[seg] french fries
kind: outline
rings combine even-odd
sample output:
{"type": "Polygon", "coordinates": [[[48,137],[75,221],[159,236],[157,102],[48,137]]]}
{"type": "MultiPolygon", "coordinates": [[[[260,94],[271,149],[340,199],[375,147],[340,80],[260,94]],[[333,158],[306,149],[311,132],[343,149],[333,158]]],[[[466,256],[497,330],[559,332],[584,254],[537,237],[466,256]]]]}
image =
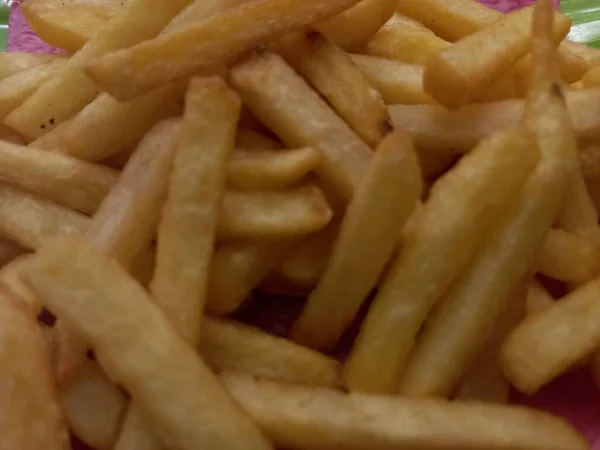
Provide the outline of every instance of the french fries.
{"type": "Polygon", "coordinates": [[[130,408],[127,413],[123,421],[123,425],[114,448],[116,450],[131,450],[141,448],[149,450],[160,450],[163,446],[153,434],[148,432],[148,421],[142,415],[139,410],[130,408]]]}
{"type": "Polygon", "coordinates": [[[502,406],[429,400],[391,398],[352,393],[348,394],[324,388],[310,388],[255,380],[244,376],[227,375],[220,378],[236,399],[274,442],[283,447],[291,448],[352,449],[372,449],[417,448],[427,450],[454,448],[474,450],[502,450],[515,449],[548,450],[582,450],[588,448],[586,443],[567,423],[546,414],[514,406],[502,406]]]}
{"type": "Polygon", "coordinates": [[[530,284],[528,291],[526,302],[527,314],[532,314],[538,311],[542,310],[551,305],[555,302],[554,298],[538,280],[534,278],[530,284]]]}
{"type": "Polygon", "coordinates": [[[401,132],[395,132],[385,138],[377,150],[370,169],[357,189],[342,221],[339,234],[321,280],[309,297],[307,305],[292,331],[292,337],[296,341],[316,349],[330,349],[353,319],[361,305],[375,285],[397,242],[398,230],[402,228],[413,211],[422,190],[422,180],[417,159],[408,135],[401,132]],[[364,246],[354,245],[361,241],[369,244],[364,246]]]}
{"type": "Polygon", "coordinates": [[[329,182],[343,199],[350,199],[353,191],[367,168],[371,157],[371,150],[327,105],[281,58],[274,54],[260,51],[245,61],[238,63],[230,72],[230,81],[245,102],[263,123],[267,125],[290,147],[311,146],[319,150],[323,159],[317,173],[329,182]]]}
{"type": "Polygon", "coordinates": [[[600,87],[600,66],[596,65],[587,72],[585,74],[581,80],[584,88],[588,88],[595,87],[600,87]]]}
{"type": "Polygon", "coordinates": [[[122,383],[156,426],[157,435],[181,449],[192,449],[210,442],[217,448],[268,449],[272,447],[223,390],[212,373],[168,323],[157,307],[153,306],[142,287],[129,277],[116,261],[112,260],[82,240],[55,238],[42,249],[23,271],[22,276],[26,284],[51,310],[64,319],[92,344],[99,360],[110,376],[122,383]],[[152,378],[162,378],[161,383],[151,382],[152,378]],[[111,319],[119,310],[119,321],[111,319]],[[68,263],[63,259],[66,254],[70,255],[68,263]],[[132,354],[137,355],[132,365],[132,354]]]}
{"type": "Polygon", "coordinates": [[[409,352],[413,346],[415,336],[434,304],[465,267],[486,230],[490,228],[489,209],[506,203],[521,190],[527,178],[539,160],[539,155],[531,135],[521,128],[497,133],[480,143],[475,151],[462,158],[455,168],[437,182],[431,192],[415,233],[406,239],[404,247],[395,261],[371,307],[345,368],[344,379],[346,386],[353,391],[380,392],[391,392],[396,389],[409,352]],[[402,315],[392,314],[399,309],[403,311],[402,315]],[[509,181],[504,173],[512,173],[509,181]]]}
{"type": "Polygon", "coordinates": [[[122,100],[130,99],[175,80],[222,64],[251,48],[255,43],[275,38],[292,31],[298,30],[332,16],[356,4],[359,0],[335,0],[324,3],[318,0],[305,1],[301,4],[293,0],[258,0],[243,4],[236,8],[228,10],[183,29],[169,33],[125,50],[115,52],[86,65],[86,72],[94,82],[113,95],[122,100]],[[169,66],[169,71],[164,70],[165,65],[169,66]]]}
{"type": "Polygon", "coordinates": [[[59,59],[63,59],[62,55],[26,53],[17,52],[3,52],[0,56],[0,79],[6,78],[10,76],[27,70],[40,65],[59,59]]]}

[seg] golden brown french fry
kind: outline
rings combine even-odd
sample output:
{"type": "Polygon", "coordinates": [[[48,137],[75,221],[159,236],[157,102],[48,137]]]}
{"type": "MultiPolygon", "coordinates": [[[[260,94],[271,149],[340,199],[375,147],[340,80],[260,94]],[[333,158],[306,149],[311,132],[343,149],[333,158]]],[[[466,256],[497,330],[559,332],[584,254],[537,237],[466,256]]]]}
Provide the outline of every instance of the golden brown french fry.
{"type": "Polygon", "coordinates": [[[583,87],[587,88],[596,87],[600,87],[600,65],[596,65],[587,72],[585,74],[581,80],[583,84],[583,87]]]}
{"type": "Polygon", "coordinates": [[[238,129],[236,137],[236,147],[245,150],[277,150],[282,148],[281,144],[273,139],[249,128],[240,126],[238,129]]]}
{"type": "Polygon", "coordinates": [[[340,363],[331,358],[296,344],[286,339],[276,337],[255,328],[231,321],[216,319],[205,317],[202,322],[202,330],[199,349],[201,354],[209,365],[219,372],[237,372],[287,382],[305,384],[313,386],[338,386],[341,378],[341,367],[340,363]]]}
{"type": "Polygon", "coordinates": [[[219,238],[223,240],[232,239],[283,239],[306,235],[322,229],[329,223],[333,214],[323,194],[317,187],[311,185],[279,191],[230,191],[223,199],[218,222],[218,230],[219,238]]]}
{"type": "Polygon", "coordinates": [[[424,450],[440,450],[450,448],[469,450],[583,450],[589,448],[583,438],[563,420],[542,412],[517,406],[504,406],[475,403],[448,402],[444,400],[407,399],[340,392],[332,389],[305,387],[258,380],[248,377],[230,374],[221,377],[222,381],[252,418],[278,446],[290,448],[307,448],[360,450],[364,449],[385,450],[404,448],[416,448],[424,450]]]}
{"type": "Polygon", "coordinates": [[[405,133],[398,131],[387,136],[376,151],[372,164],[358,188],[341,223],[340,232],[322,278],[308,299],[308,303],[292,330],[292,337],[295,341],[316,349],[329,349],[334,346],[343,332],[353,319],[377,281],[398,241],[398,230],[402,228],[410,216],[421,193],[423,184],[418,161],[409,136],[405,133]],[[367,245],[355,245],[362,241],[367,245]]]}
{"type": "Polygon", "coordinates": [[[418,65],[401,63],[401,62],[385,58],[367,55],[351,54],[352,59],[361,71],[369,83],[379,91],[384,100],[388,104],[432,104],[436,101],[424,92],[422,80],[424,68],[418,65]]]}
{"type": "Polygon", "coordinates": [[[0,79],[2,79],[27,70],[32,68],[55,60],[65,58],[61,55],[49,54],[39,54],[19,52],[5,52],[0,55],[0,79]]]}
{"type": "MultiPolygon", "coordinates": [[[[469,150],[478,142],[495,131],[517,125],[523,114],[524,101],[515,99],[471,105],[467,105],[456,111],[448,111],[441,107],[430,105],[393,105],[389,107],[393,125],[405,129],[410,133],[417,148],[426,148],[457,152],[464,152],[469,150]]],[[[597,139],[600,134],[600,88],[564,92],[573,130],[579,139],[597,139]]]]}
{"type": "Polygon", "coordinates": [[[192,79],[186,97],[186,106],[176,152],[173,170],[170,177],[167,199],[162,211],[158,232],[156,270],[150,289],[154,299],[185,339],[193,344],[199,341],[200,321],[207,293],[209,270],[216,235],[219,209],[225,192],[228,161],[233,150],[241,103],[238,96],[228,88],[222,79],[216,77],[192,79]]]}
{"type": "Polygon", "coordinates": [[[222,64],[251,48],[258,42],[266,41],[303,28],[337,14],[356,4],[359,0],[337,0],[326,2],[311,0],[300,3],[294,0],[256,0],[222,12],[183,29],[164,34],[154,39],[125,50],[117,51],[91,62],[86,65],[86,72],[94,82],[114,96],[122,100],[130,99],[175,80],[222,64]],[[164,70],[165,66],[169,66],[169,70],[164,70]]]}
{"type": "Polygon", "coordinates": [[[219,315],[225,315],[236,311],[248,297],[251,293],[277,264],[294,246],[295,242],[283,241],[285,242],[241,242],[224,244],[217,248],[212,260],[208,291],[207,308],[209,312],[219,315]],[[236,280],[235,284],[230,280],[236,280]]]}
{"type": "Polygon", "coordinates": [[[461,159],[458,164],[434,185],[414,233],[405,239],[404,245],[374,300],[345,368],[344,381],[347,387],[354,391],[379,392],[394,392],[399,382],[400,373],[404,368],[415,337],[433,306],[468,263],[478,243],[490,229],[496,212],[511,199],[520,192],[527,178],[539,160],[539,154],[530,133],[520,127],[496,133],[480,143],[475,150],[461,159]],[[402,310],[402,315],[393,313],[402,310]]]}
{"type": "Polygon", "coordinates": [[[115,49],[127,47],[152,37],[162,30],[176,14],[188,4],[190,0],[174,0],[167,2],[160,0],[135,0],[130,2],[116,15],[89,41],[70,59],[64,69],[41,87],[18,108],[6,118],[6,123],[30,140],[37,138],[69,119],[84,108],[97,95],[97,86],[83,73],[83,64],[93,58],[102,55],[115,49]]]}
{"type": "Polygon", "coordinates": [[[113,170],[107,167],[81,161],[66,155],[62,155],[0,141],[0,180],[19,188],[24,189],[66,206],[90,215],[94,213],[108,193],[116,183],[118,174],[113,170]]]}
{"type": "Polygon", "coordinates": [[[119,102],[106,94],[101,94],[74,117],[70,120],[59,125],[51,131],[32,142],[29,146],[47,150],[66,153],[83,160],[97,162],[116,154],[133,145],[157,122],[168,117],[177,116],[181,109],[180,104],[185,88],[185,83],[175,83],[136,99],[130,102],[119,102]]]}
{"type": "Polygon", "coordinates": [[[565,48],[574,55],[578,56],[584,60],[588,64],[589,68],[595,65],[600,64],[600,50],[578,42],[574,42],[569,40],[564,40],[561,46],[565,48]]]}
{"type": "Polygon", "coordinates": [[[19,106],[44,83],[64,68],[65,64],[67,63],[65,59],[56,59],[56,60],[41,64],[4,78],[0,80],[0,117],[3,121],[13,110],[19,106]]]}
{"type": "Polygon", "coordinates": [[[586,282],[600,275],[600,246],[595,242],[578,235],[557,229],[550,229],[542,247],[537,255],[536,264],[537,271],[541,274],[557,280],[578,285],[586,282]]]}
{"type": "Polygon", "coordinates": [[[38,249],[48,238],[58,234],[83,234],[89,226],[90,219],[84,215],[21,190],[3,184],[0,188],[0,235],[5,238],[27,249],[34,250],[38,249]]]}
{"type": "Polygon", "coordinates": [[[448,47],[450,44],[437,36],[430,30],[425,27],[420,23],[410,18],[396,13],[390,19],[377,33],[368,43],[366,49],[369,55],[377,56],[392,59],[411,64],[426,64],[429,59],[448,47]]]}
{"type": "Polygon", "coordinates": [[[311,147],[276,151],[263,151],[238,149],[233,154],[227,170],[227,184],[229,188],[238,189],[277,189],[286,188],[298,183],[307,175],[318,167],[321,161],[321,154],[315,149],[311,147]]]}
{"type": "Polygon", "coordinates": [[[115,443],[121,425],[122,415],[127,404],[127,398],[110,380],[98,364],[90,360],[86,360],[81,364],[76,373],[69,381],[60,387],[60,398],[65,417],[71,431],[87,444],[98,450],[111,450],[115,443]]]}
{"type": "Polygon", "coordinates": [[[377,146],[389,130],[389,114],[379,92],[371,86],[349,56],[345,52],[322,35],[315,32],[291,34],[278,41],[278,52],[326,99],[333,108],[354,130],[363,140],[373,147],[377,146]]]}
{"type": "Polygon", "coordinates": [[[370,149],[328,106],[279,56],[268,52],[255,53],[251,58],[234,66],[230,75],[230,81],[256,116],[281,138],[283,142],[291,148],[295,147],[310,146],[316,148],[321,153],[323,160],[317,172],[346,200],[350,200],[354,188],[361,178],[368,166],[372,153],[370,149]]]}
{"type": "Polygon", "coordinates": [[[345,50],[353,50],[358,48],[368,41],[392,15],[394,11],[396,0],[362,0],[354,6],[329,19],[315,25],[315,28],[345,50]]]}
{"type": "Polygon", "coordinates": [[[530,284],[526,301],[527,310],[527,314],[533,314],[550,306],[555,302],[554,298],[551,295],[541,283],[535,277],[530,284]]]}
{"type": "Polygon", "coordinates": [[[128,276],[118,262],[107,257],[82,239],[57,239],[48,243],[35,256],[22,272],[23,281],[46,305],[49,309],[68,322],[83,337],[93,345],[97,358],[110,376],[121,383],[145,412],[161,438],[180,449],[192,449],[207,445],[213,448],[250,449],[268,449],[273,448],[230,398],[204,363],[169,324],[158,308],[154,306],[141,286],[128,276]],[[70,255],[66,262],[64,255],[70,255]]]}
{"type": "Polygon", "coordinates": [[[35,314],[28,310],[26,305],[21,304],[2,287],[0,293],[0,375],[5,386],[0,392],[0,399],[4,410],[0,418],[0,431],[2,435],[0,446],[2,450],[41,448],[51,450],[69,450],[70,446],[67,428],[64,423],[52,374],[50,356],[35,314]]]}

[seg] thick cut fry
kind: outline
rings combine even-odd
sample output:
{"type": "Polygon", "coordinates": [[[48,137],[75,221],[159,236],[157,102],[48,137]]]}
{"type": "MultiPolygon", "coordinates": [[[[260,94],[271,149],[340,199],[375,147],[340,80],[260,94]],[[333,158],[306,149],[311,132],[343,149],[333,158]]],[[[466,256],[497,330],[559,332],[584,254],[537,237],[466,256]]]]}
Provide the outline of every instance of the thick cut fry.
{"type": "Polygon", "coordinates": [[[83,234],[89,226],[90,220],[85,216],[67,208],[53,203],[18,189],[4,185],[0,187],[0,235],[5,238],[29,250],[36,250],[49,238],[58,234],[83,234]]]}
{"type": "Polygon", "coordinates": [[[531,9],[526,9],[506,15],[489,27],[462,39],[447,49],[442,51],[428,61],[426,65],[423,80],[425,91],[443,105],[454,110],[469,101],[475,94],[484,92],[488,88],[495,78],[512,67],[515,61],[526,54],[531,46],[530,32],[531,28],[531,9]]]}
{"type": "Polygon", "coordinates": [[[321,163],[321,155],[317,150],[311,147],[306,148],[275,151],[260,151],[254,150],[248,151],[241,149],[235,151],[229,164],[227,172],[227,186],[234,189],[277,189],[286,188],[298,183],[321,163]]]}
{"type": "Polygon", "coordinates": [[[435,103],[434,99],[425,93],[422,81],[424,69],[421,65],[406,64],[393,60],[374,56],[353,54],[352,59],[361,71],[369,83],[379,91],[384,100],[388,104],[422,104],[435,103]]]}
{"type": "Polygon", "coordinates": [[[121,383],[145,412],[161,438],[175,447],[183,450],[204,447],[230,449],[268,449],[272,447],[225,392],[209,369],[195,353],[177,334],[157,307],[153,305],[141,286],[128,276],[117,262],[107,257],[81,239],[57,239],[47,244],[23,270],[22,277],[30,289],[43,300],[49,309],[65,320],[93,346],[98,359],[111,377],[121,383]],[[68,262],[63,255],[69,255],[68,262]]]}
{"type": "Polygon", "coordinates": [[[3,412],[0,416],[0,428],[2,435],[0,442],[0,450],[30,449],[70,450],[67,428],[63,422],[62,413],[52,375],[50,359],[43,336],[35,315],[2,288],[0,293],[0,375],[4,387],[0,391],[0,400],[3,406],[3,412]]]}
{"type": "Polygon", "coordinates": [[[557,280],[578,285],[586,282],[600,275],[600,246],[595,242],[572,233],[556,229],[550,229],[536,260],[536,267],[538,272],[544,275],[557,280]]]}
{"type": "Polygon", "coordinates": [[[3,121],[13,110],[19,106],[44,83],[55,75],[64,68],[67,60],[61,59],[56,60],[32,67],[24,71],[16,73],[0,80],[0,119],[3,121]]]}
{"type": "Polygon", "coordinates": [[[331,358],[296,344],[286,339],[275,337],[256,328],[230,321],[204,318],[202,325],[202,332],[199,349],[201,354],[209,365],[219,372],[238,372],[271,379],[314,386],[336,386],[340,384],[341,364],[331,358]]]}
{"type": "Polygon", "coordinates": [[[345,369],[345,385],[353,391],[382,392],[393,392],[396,388],[414,339],[431,309],[469,261],[478,243],[491,227],[496,212],[519,192],[540,158],[533,137],[523,129],[517,128],[497,133],[480,143],[476,150],[463,158],[457,165],[434,185],[414,233],[406,238],[404,247],[396,259],[370,309],[345,369]]]}
{"type": "Polygon", "coordinates": [[[505,406],[452,402],[437,400],[406,399],[358,394],[348,394],[325,388],[312,388],[261,381],[237,375],[225,375],[221,380],[252,418],[276,444],[284,448],[318,448],[324,450],[336,450],[341,448],[349,450],[381,450],[404,449],[440,450],[452,449],[475,450],[586,450],[588,446],[582,437],[563,420],[542,412],[515,406],[505,406]]]}
{"type": "Polygon", "coordinates": [[[316,186],[306,186],[280,191],[229,192],[223,199],[218,224],[219,239],[282,239],[305,235],[315,232],[325,227],[331,219],[333,214],[322,192],[316,186]]]}
{"type": "Polygon", "coordinates": [[[600,343],[600,304],[597,299],[600,294],[600,280],[596,279],[579,288],[564,298],[541,311],[526,318],[507,339],[502,350],[502,367],[509,380],[521,391],[527,393],[535,392],[578,362],[593,353],[600,343]]]}
{"type": "Polygon", "coordinates": [[[63,55],[25,53],[17,52],[3,52],[0,56],[0,79],[2,79],[27,70],[40,65],[59,59],[63,59],[63,55]]]}
{"type": "Polygon", "coordinates": [[[127,403],[125,395],[107,377],[97,363],[86,360],[79,368],[73,378],[61,386],[60,396],[65,418],[72,432],[85,443],[99,450],[111,450],[115,443],[121,423],[122,415],[127,403]]]}
{"type": "Polygon", "coordinates": [[[325,98],[334,109],[355,131],[363,140],[373,147],[377,146],[389,130],[389,115],[379,92],[371,86],[349,56],[337,46],[320,34],[313,32],[295,34],[279,41],[279,51],[296,70],[313,85],[316,90],[325,98]]]}
{"type": "Polygon", "coordinates": [[[406,63],[423,65],[427,63],[429,59],[448,47],[451,44],[436,36],[433,32],[414,20],[396,13],[392,17],[367,44],[367,53],[374,56],[378,56],[396,60],[406,63]]]}
{"type": "Polygon", "coordinates": [[[402,132],[395,132],[384,139],[377,151],[370,168],[355,194],[341,223],[340,233],[322,278],[310,296],[306,307],[291,331],[295,341],[316,349],[329,349],[335,345],[342,333],[354,318],[359,308],[375,285],[397,243],[398,233],[410,216],[422,191],[422,179],[417,158],[408,135],[402,132]],[[356,245],[362,241],[366,245],[356,245]]]}
{"type": "Polygon", "coordinates": [[[66,155],[61,155],[0,141],[0,180],[20,188],[33,192],[58,203],[90,215],[94,213],[108,193],[117,182],[117,172],[106,167],[78,160],[66,155]]]}
{"type": "Polygon", "coordinates": [[[228,10],[178,31],[174,31],[128,49],[114,52],[87,64],[86,73],[101,87],[116,97],[123,100],[130,99],[175,80],[199,71],[223,64],[247,50],[257,43],[279,37],[283,34],[298,30],[334,15],[356,4],[359,0],[336,0],[325,2],[318,0],[306,0],[300,4],[294,0],[256,0],[228,10]]]}
{"type": "MultiPolygon", "coordinates": [[[[394,105],[389,107],[393,125],[405,129],[410,133],[417,148],[425,148],[456,152],[464,152],[469,150],[478,142],[495,131],[517,125],[523,114],[524,101],[520,100],[506,100],[484,104],[467,105],[456,111],[448,111],[440,107],[429,105],[394,105]]],[[[600,135],[600,88],[568,91],[565,94],[573,131],[579,139],[597,139],[600,135]]]]}
{"type": "Polygon", "coordinates": [[[186,106],[172,173],[170,177],[167,202],[163,208],[158,233],[157,257],[155,274],[151,287],[154,299],[185,339],[193,344],[199,341],[200,323],[207,293],[208,276],[216,234],[219,209],[225,192],[227,166],[234,146],[236,130],[240,111],[240,101],[236,94],[230,91],[221,78],[192,79],[186,98],[186,106]]]}
{"type": "Polygon", "coordinates": [[[355,135],[352,131],[302,79],[279,57],[279,56],[268,53],[255,53],[253,57],[235,66],[231,71],[230,80],[245,102],[261,121],[277,134],[289,147],[311,146],[319,150],[323,158],[318,173],[346,200],[350,200],[354,188],[360,180],[368,166],[372,153],[369,147],[355,135]]]}
{"type": "Polygon", "coordinates": [[[188,4],[191,0],[173,0],[166,2],[159,0],[133,0],[115,16],[89,41],[69,61],[64,69],[41,87],[6,119],[6,123],[30,140],[37,138],[69,119],[84,108],[97,95],[97,86],[83,73],[83,64],[93,58],[104,54],[118,48],[125,48],[152,37],[162,30],[176,14],[188,4]]]}
{"type": "Polygon", "coordinates": [[[345,50],[355,50],[361,46],[374,36],[384,23],[390,18],[394,11],[396,0],[362,0],[354,6],[333,17],[315,25],[315,28],[345,50]]]}
{"type": "Polygon", "coordinates": [[[600,65],[596,65],[589,70],[583,77],[581,80],[584,88],[600,87],[600,65]]]}
{"type": "Polygon", "coordinates": [[[225,315],[236,311],[248,297],[254,288],[256,288],[267,275],[290,250],[294,246],[294,242],[285,242],[264,243],[252,242],[231,243],[220,246],[216,251],[212,260],[208,291],[207,308],[212,314],[225,315]]]}
{"type": "Polygon", "coordinates": [[[51,131],[32,142],[29,146],[69,154],[79,159],[96,162],[114,155],[133,145],[159,120],[178,115],[181,110],[179,103],[183,95],[184,89],[184,83],[175,83],[138,98],[130,102],[119,102],[107,94],[101,94],[72,119],[57,126],[51,131]]]}
{"type": "Polygon", "coordinates": [[[533,314],[546,308],[547,307],[552,305],[555,301],[551,295],[546,289],[539,281],[538,279],[534,278],[530,284],[528,291],[526,303],[527,309],[527,314],[533,314]]]}

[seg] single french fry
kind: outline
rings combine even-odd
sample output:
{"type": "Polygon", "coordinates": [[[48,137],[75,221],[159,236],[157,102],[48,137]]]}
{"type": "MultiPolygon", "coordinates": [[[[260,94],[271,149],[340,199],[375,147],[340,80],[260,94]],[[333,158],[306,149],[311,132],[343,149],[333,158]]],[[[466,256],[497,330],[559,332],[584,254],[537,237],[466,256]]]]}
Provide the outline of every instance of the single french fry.
{"type": "Polygon", "coordinates": [[[97,93],[97,85],[84,74],[83,64],[93,58],[104,54],[118,48],[125,48],[152,37],[162,30],[176,14],[188,4],[191,0],[174,0],[167,2],[160,0],[135,0],[130,2],[116,15],[89,41],[70,59],[63,70],[47,82],[6,118],[6,123],[30,140],[34,140],[71,118],[93,100],[97,93]]]}
{"type": "Polygon", "coordinates": [[[237,372],[287,382],[305,384],[313,386],[338,386],[340,382],[341,370],[340,363],[331,358],[282,338],[275,337],[256,328],[250,327],[236,322],[205,317],[202,322],[202,329],[199,350],[209,366],[220,372],[237,372]]]}
{"type": "Polygon", "coordinates": [[[207,308],[209,312],[219,315],[225,315],[236,311],[252,292],[278,263],[294,246],[295,242],[283,241],[285,242],[246,242],[230,243],[222,245],[216,249],[211,265],[211,270],[208,289],[207,308]],[[237,280],[233,284],[232,280],[237,280]]]}
{"type": "Polygon", "coordinates": [[[51,450],[69,450],[70,446],[67,428],[64,423],[52,374],[50,357],[36,316],[7,292],[4,288],[0,288],[0,376],[5,386],[0,392],[0,400],[3,406],[3,413],[0,417],[0,431],[2,435],[0,449],[4,450],[41,448],[51,450]]]}
{"type": "Polygon", "coordinates": [[[379,92],[371,86],[349,56],[345,52],[322,35],[315,32],[307,32],[286,36],[278,42],[278,52],[326,99],[333,108],[354,130],[366,143],[373,147],[377,146],[389,130],[389,114],[379,92]]]}
{"type": "Polygon", "coordinates": [[[90,360],[86,360],[81,364],[76,373],[69,381],[60,387],[60,398],[65,417],[71,431],[81,440],[92,447],[99,450],[111,450],[115,444],[120,428],[123,413],[127,404],[127,399],[117,386],[113,384],[98,364],[90,360]]]}
{"type": "Polygon", "coordinates": [[[97,165],[78,160],[67,155],[62,155],[0,141],[0,180],[17,187],[34,193],[60,204],[90,215],[96,211],[107,194],[117,182],[117,172],[104,166],[97,165]]]}
{"type": "Polygon", "coordinates": [[[546,308],[554,304],[555,300],[542,284],[535,277],[530,284],[528,291],[526,302],[527,310],[527,314],[533,314],[546,308]]]}
{"type": "Polygon", "coordinates": [[[410,18],[396,13],[390,19],[367,44],[366,50],[369,55],[377,56],[397,60],[404,63],[424,65],[430,60],[429,59],[451,45],[437,36],[430,30],[418,22],[410,18]]]}
{"type": "Polygon", "coordinates": [[[117,51],[91,62],[86,65],[86,73],[101,87],[114,96],[122,100],[130,99],[175,80],[222,64],[251,48],[258,42],[274,39],[284,34],[298,30],[332,16],[356,4],[359,0],[335,0],[324,3],[319,0],[312,0],[299,3],[294,0],[256,0],[222,12],[183,29],[164,34],[154,39],[125,50],[117,51]],[[165,66],[169,66],[169,70],[164,70],[165,66]]]}
{"type": "Polygon", "coordinates": [[[356,185],[362,177],[371,159],[371,150],[328,106],[279,56],[268,52],[255,53],[251,58],[239,63],[231,69],[230,80],[244,101],[257,116],[261,120],[291,148],[295,147],[312,146],[322,154],[322,163],[317,171],[337,192],[343,199],[349,200],[356,185]]]}
{"type": "Polygon", "coordinates": [[[587,63],[590,68],[600,63],[600,50],[589,46],[579,42],[575,42],[568,40],[564,40],[561,45],[574,55],[578,56],[583,59],[587,63]]]}
{"type": "Polygon", "coordinates": [[[218,222],[218,233],[220,239],[285,239],[309,234],[322,229],[329,223],[333,214],[323,194],[317,187],[311,185],[279,191],[254,191],[250,192],[230,191],[223,199],[218,222]]]}
{"type": "Polygon", "coordinates": [[[292,337],[295,341],[316,349],[329,349],[334,346],[343,332],[353,319],[377,281],[398,241],[398,229],[402,228],[410,216],[421,193],[423,184],[417,158],[408,135],[399,131],[387,136],[376,151],[371,167],[358,187],[342,221],[339,234],[321,280],[309,297],[307,305],[292,330],[292,337]],[[355,245],[361,241],[368,245],[355,245]]]}
{"type": "Polygon", "coordinates": [[[583,438],[563,420],[542,412],[517,406],[506,406],[453,402],[442,400],[408,399],[349,393],[323,388],[312,388],[258,380],[238,375],[229,374],[221,377],[222,381],[252,418],[277,445],[286,448],[319,448],[325,450],[343,449],[354,450],[364,449],[383,450],[406,448],[416,448],[426,450],[439,450],[451,448],[471,450],[583,450],[589,448],[583,438]]]}
{"type": "Polygon", "coordinates": [[[229,397],[211,372],[190,346],[185,343],[156,306],[154,306],[141,286],[128,276],[121,266],[81,239],[57,239],[47,244],[23,270],[22,277],[27,286],[57,315],[67,321],[82,336],[93,345],[97,358],[110,376],[121,383],[145,412],[161,438],[180,449],[194,449],[207,445],[212,448],[251,449],[268,449],[273,448],[229,397]],[[67,262],[63,255],[70,255],[67,262]]]}
{"type": "Polygon", "coordinates": [[[156,269],[151,289],[154,299],[185,339],[193,344],[199,341],[200,321],[207,293],[209,270],[216,235],[219,209],[225,192],[228,161],[233,150],[240,109],[240,101],[236,94],[229,90],[222,78],[192,78],[186,97],[186,106],[172,172],[170,178],[167,200],[163,208],[158,232],[156,269]]]}
{"type": "Polygon", "coordinates": [[[56,60],[44,63],[6,77],[0,80],[0,117],[3,121],[13,110],[19,106],[44,83],[62,70],[67,62],[65,59],[56,59],[56,60]]]}
{"type": "Polygon", "coordinates": [[[5,52],[0,55],[0,79],[6,78],[10,76],[27,70],[32,68],[55,60],[65,58],[61,55],[49,54],[39,54],[19,52],[5,52]]]}
{"type": "Polygon", "coordinates": [[[395,6],[395,0],[362,0],[354,6],[331,18],[317,24],[315,24],[315,28],[345,50],[355,50],[361,46],[369,40],[393,14],[395,6]]]}
{"type": "Polygon", "coordinates": [[[432,104],[436,101],[424,92],[422,80],[424,69],[421,65],[407,64],[390,59],[367,55],[352,54],[351,56],[353,61],[361,71],[369,83],[379,91],[384,100],[388,104],[432,104]]]}
{"type": "Polygon", "coordinates": [[[241,149],[236,150],[233,154],[227,170],[227,184],[229,188],[246,190],[263,189],[277,189],[286,188],[298,183],[307,175],[318,167],[321,161],[321,155],[317,150],[311,147],[276,151],[264,151],[252,150],[248,151],[241,149]]]}
{"type": "Polygon", "coordinates": [[[177,116],[181,110],[180,104],[185,88],[185,83],[175,83],[136,99],[130,102],[119,102],[106,94],[101,94],[72,119],[57,126],[53,130],[30,143],[31,147],[69,154],[79,159],[96,162],[112,156],[130,146],[134,145],[157,122],[168,117],[177,116]]]}
{"type": "Polygon", "coordinates": [[[537,255],[536,264],[537,271],[541,274],[557,280],[578,285],[586,282],[600,275],[600,247],[596,242],[578,235],[557,229],[550,229],[542,247],[537,255]]]}
{"type": "Polygon", "coordinates": [[[523,185],[539,160],[539,154],[531,134],[520,128],[498,132],[481,142],[475,150],[461,159],[458,164],[434,185],[414,233],[405,239],[404,245],[375,298],[345,368],[344,384],[353,391],[380,392],[393,392],[399,383],[400,373],[404,369],[416,335],[433,306],[468,263],[477,245],[492,226],[494,205],[497,212],[521,191],[523,185]],[[402,315],[393,313],[402,310],[402,315]]]}
{"type": "Polygon", "coordinates": [[[238,129],[236,137],[236,147],[245,150],[277,150],[282,148],[281,144],[273,139],[249,128],[240,126],[238,129]]]}
{"type": "MultiPolygon", "coordinates": [[[[524,101],[518,99],[467,105],[456,111],[448,111],[443,108],[431,105],[393,105],[389,107],[393,125],[405,129],[410,133],[417,148],[428,148],[454,152],[464,152],[469,150],[478,142],[495,131],[517,125],[523,115],[524,101]]],[[[573,130],[578,139],[597,139],[600,135],[600,88],[564,92],[573,130]]]]}
{"type": "Polygon", "coordinates": [[[70,0],[67,2],[60,0],[29,0],[29,6],[37,11],[47,12],[52,11],[65,7],[85,7],[101,17],[110,18],[124,6],[134,0],[103,0],[101,3],[96,0],[70,0]]]}

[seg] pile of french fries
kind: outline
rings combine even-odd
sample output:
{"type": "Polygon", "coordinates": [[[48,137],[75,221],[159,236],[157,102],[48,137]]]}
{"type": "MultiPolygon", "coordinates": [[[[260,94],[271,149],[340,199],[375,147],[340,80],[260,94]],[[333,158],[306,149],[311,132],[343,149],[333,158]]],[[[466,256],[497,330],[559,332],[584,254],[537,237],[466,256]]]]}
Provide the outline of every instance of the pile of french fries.
{"type": "Polygon", "coordinates": [[[72,449],[70,434],[96,450],[256,450],[269,449],[577,450],[589,447],[570,425],[547,413],[509,404],[510,387],[532,394],[564,373],[587,365],[600,383],[600,53],[565,39],[572,23],[546,0],[505,16],[470,0],[27,0],[21,8],[34,29],[47,43],[67,50],[65,55],[0,54],[0,408],[0,450],[72,449]],[[265,295],[304,305],[285,336],[276,336],[237,320],[245,308],[265,295]],[[331,357],[339,354],[363,311],[367,313],[345,359],[331,357]],[[560,298],[547,286],[561,282],[567,295],[560,298]]]}

